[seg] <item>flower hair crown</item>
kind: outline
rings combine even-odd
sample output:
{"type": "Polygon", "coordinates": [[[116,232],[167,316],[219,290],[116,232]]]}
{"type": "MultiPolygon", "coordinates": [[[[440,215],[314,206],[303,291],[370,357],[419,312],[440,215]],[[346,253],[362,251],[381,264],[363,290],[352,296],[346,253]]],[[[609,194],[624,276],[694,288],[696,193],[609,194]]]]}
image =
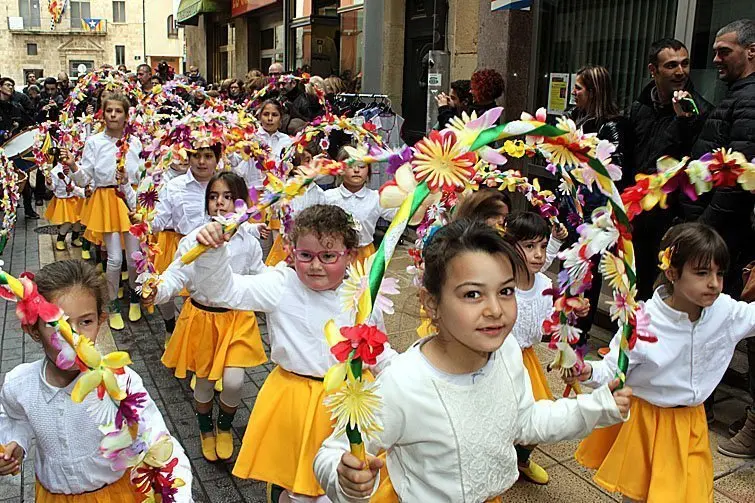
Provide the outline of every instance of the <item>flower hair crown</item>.
{"type": "Polygon", "coordinates": [[[670,246],[660,252],[658,256],[659,258],[659,264],[658,266],[660,270],[665,271],[669,269],[671,265],[671,261],[673,254],[674,250],[674,246],[670,246]]]}

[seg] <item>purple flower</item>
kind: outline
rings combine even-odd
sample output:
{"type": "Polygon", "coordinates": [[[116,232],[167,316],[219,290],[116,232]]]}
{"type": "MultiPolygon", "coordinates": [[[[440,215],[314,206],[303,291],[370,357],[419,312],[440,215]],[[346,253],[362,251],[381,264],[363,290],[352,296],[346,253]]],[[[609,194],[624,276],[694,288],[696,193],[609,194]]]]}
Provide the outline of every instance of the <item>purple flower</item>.
{"type": "Polygon", "coordinates": [[[390,176],[394,176],[398,168],[412,159],[412,153],[409,147],[405,146],[395,154],[390,157],[388,161],[389,162],[389,166],[385,172],[390,176]]]}
{"type": "Polygon", "coordinates": [[[127,387],[126,396],[122,401],[121,399],[115,419],[115,424],[119,431],[122,427],[124,422],[129,426],[138,424],[139,418],[139,410],[143,408],[146,401],[147,392],[131,393],[129,388],[130,382],[130,378],[127,387]]]}

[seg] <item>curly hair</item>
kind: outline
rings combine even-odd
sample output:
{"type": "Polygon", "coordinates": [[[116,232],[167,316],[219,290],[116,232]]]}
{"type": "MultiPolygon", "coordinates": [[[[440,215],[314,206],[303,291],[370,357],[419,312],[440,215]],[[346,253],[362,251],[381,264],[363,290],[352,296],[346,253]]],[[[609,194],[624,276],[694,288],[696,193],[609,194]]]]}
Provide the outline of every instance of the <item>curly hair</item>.
{"type": "Polygon", "coordinates": [[[299,237],[309,233],[314,233],[318,240],[325,236],[341,237],[346,248],[350,250],[358,248],[359,236],[357,231],[354,227],[354,221],[352,216],[338,206],[317,204],[309,207],[299,213],[295,218],[293,230],[290,237],[292,243],[296,243],[299,237]]]}
{"type": "Polygon", "coordinates": [[[486,68],[475,71],[472,75],[470,85],[472,95],[476,104],[484,104],[492,102],[496,100],[503,95],[505,88],[504,80],[500,73],[493,69],[486,68]]]}

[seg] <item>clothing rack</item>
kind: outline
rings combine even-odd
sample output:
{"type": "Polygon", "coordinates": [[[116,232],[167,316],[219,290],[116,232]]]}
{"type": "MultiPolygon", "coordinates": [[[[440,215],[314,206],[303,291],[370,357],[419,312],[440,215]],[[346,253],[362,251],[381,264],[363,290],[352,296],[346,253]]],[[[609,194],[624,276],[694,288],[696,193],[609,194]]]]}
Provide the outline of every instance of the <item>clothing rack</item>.
{"type": "Polygon", "coordinates": [[[387,102],[388,106],[391,107],[391,101],[388,95],[382,94],[360,93],[338,93],[335,98],[352,98],[360,100],[364,100],[371,99],[376,100],[378,99],[387,102]]]}

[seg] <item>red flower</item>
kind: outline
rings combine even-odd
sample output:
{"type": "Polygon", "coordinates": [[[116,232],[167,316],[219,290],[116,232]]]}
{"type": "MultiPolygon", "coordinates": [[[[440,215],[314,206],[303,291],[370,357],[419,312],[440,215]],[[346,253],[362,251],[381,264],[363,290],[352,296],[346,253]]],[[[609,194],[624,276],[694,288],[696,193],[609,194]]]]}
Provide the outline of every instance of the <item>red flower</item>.
{"type": "Polygon", "coordinates": [[[636,184],[624,190],[624,191],[621,195],[622,201],[625,207],[627,215],[630,221],[637,215],[643,212],[641,202],[644,197],[649,191],[649,178],[644,178],[636,184]]]}
{"type": "Polygon", "coordinates": [[[377,356],[381,354],[384,349],[384,345],[387,341],[387,336],[374,326],[360,324],[353,327],[342,327],[340,330],[341,335],[347,339],[336,344],[331,348],[331,352],[340,363],[346,361],[353,352],[354,354],[353,359],[359,358],[366,364],[371,365],[375,365],[377,356]]]}
{"type": "Polygon", "coordinates": [[[728,187],[737,185],[737,178],[744,171],[736,158],[728,155],[726,149],[719,149],[713,153],[713,160],[709,167],[712,178],[712,182],[715,187],[728,187]]]}
{"type": "Polygon", "coordinates": [[[35,325],[40,318],[47,323],[60,319],[63,314],[62,310],[54,304],[50,303],[39,294],[35,283],[33,283],[33,274],[24,272],[20,275],[19,280],[23,285],[24,289],[24,298],[18,300],[16,308],[16,313],[22,325],[35,325]]]}

